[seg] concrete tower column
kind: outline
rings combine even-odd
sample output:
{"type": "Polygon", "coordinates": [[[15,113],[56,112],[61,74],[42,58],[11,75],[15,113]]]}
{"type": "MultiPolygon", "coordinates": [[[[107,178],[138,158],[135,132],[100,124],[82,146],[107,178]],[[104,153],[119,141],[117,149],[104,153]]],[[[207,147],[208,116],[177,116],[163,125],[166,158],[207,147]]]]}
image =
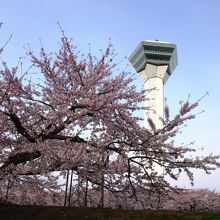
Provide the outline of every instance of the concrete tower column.
{"type": "Polygon", "coordinates": [[[163,87],[164,83],[168,77],[167,71],[168,67],[168,65],[164,65],[158,66],[150,64],[146,64],[146,66],[144,70],[139,73],[141,78],[144,82],[144,87],[146,91],[146,99],[144,105],[144,106],[149,109],[145,111],[144,121],[145,127],[150,129],[149,123],[148,122],[148,118],[151,118],[155,125],[156,129],[160,129],[164,126],[163,125],[162,121],[164,117],[164,96],[163,87]]]}

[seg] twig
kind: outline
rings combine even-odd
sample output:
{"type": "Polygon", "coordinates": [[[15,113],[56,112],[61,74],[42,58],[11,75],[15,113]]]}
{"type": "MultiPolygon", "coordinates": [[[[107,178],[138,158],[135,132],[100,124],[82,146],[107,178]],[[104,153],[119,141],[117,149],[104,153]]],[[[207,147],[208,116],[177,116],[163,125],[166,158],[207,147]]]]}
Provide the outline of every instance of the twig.
{"type": "MultiPolygon", "coordinates": [[[[0,55],[6,46],[8,44],[12,37],[12,33],[6,42],[0,49],[0,55]]],[[[1,24],[0,24],[1,25],[1,24]]],[[[1,26],[0,27],[1,27],[1,26]]]]}

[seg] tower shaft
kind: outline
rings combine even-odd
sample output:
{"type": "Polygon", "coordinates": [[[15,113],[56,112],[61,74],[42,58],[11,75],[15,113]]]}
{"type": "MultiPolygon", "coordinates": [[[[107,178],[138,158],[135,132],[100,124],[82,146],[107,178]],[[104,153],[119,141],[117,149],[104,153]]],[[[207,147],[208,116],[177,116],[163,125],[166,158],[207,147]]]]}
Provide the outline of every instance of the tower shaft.
{"type": "Polygon", "coordinates": [[[168,77],[167,71],[168,67],[168,65],[164,65],[158,66],[150,64],[146,64],[146,66],[144,70],[139,73],[140,76],[144,82],[145,94],[146,97],[144,105],[146,108],[144,119],[146,128],[151,128],[149,127],[148,118],[149,118],[153,121],[156,128],[156,129],[160,129],[163,127],[164,107],[164,97],[163,86],[165,82],[168,77]]]}

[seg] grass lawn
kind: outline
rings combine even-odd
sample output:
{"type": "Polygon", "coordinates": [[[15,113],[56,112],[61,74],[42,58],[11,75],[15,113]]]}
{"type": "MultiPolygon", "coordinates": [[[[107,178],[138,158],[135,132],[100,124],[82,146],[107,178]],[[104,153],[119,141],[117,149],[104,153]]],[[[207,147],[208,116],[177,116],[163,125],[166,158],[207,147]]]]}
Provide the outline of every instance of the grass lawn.
{"type": "Polygon", "coordinates": [[[97,208],[86,208],[64,207],[55,207],[33,206],[27,206],[5,205],[0,205],[0,220],[38,220],[36,219],[44,220],[72,220],[70,219],[79,220],[117,220],[115,219],[124,220],[150,220],[159,219],[163,220],[176,219],[187,220],[191,219],[195,220],[212,219],[220,219],[220,212],[194,212],[188,213],[184,212],[162,211],[156,211],[122,210],[103,209],[97,208]]]}

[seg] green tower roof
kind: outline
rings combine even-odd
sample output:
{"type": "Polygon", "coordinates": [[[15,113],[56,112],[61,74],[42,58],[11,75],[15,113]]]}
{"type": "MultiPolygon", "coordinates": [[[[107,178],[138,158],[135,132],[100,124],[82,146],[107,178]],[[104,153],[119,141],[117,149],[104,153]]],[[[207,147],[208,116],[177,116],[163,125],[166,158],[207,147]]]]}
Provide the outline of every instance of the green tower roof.
{"type": "Polygon", "coordinates": [[[171,44],[166,42],[154,41],[141,41],[141,42],[131,55],[130,54],[129,60],[137,72],[138,72],[142,71],[145,67],[147,63],[155,65],[168,65],[168,71],[167,71],[169,75],[173,72],[176,67],[178,62],[177,53],[177,49],[175,44],[171,44]]]}

